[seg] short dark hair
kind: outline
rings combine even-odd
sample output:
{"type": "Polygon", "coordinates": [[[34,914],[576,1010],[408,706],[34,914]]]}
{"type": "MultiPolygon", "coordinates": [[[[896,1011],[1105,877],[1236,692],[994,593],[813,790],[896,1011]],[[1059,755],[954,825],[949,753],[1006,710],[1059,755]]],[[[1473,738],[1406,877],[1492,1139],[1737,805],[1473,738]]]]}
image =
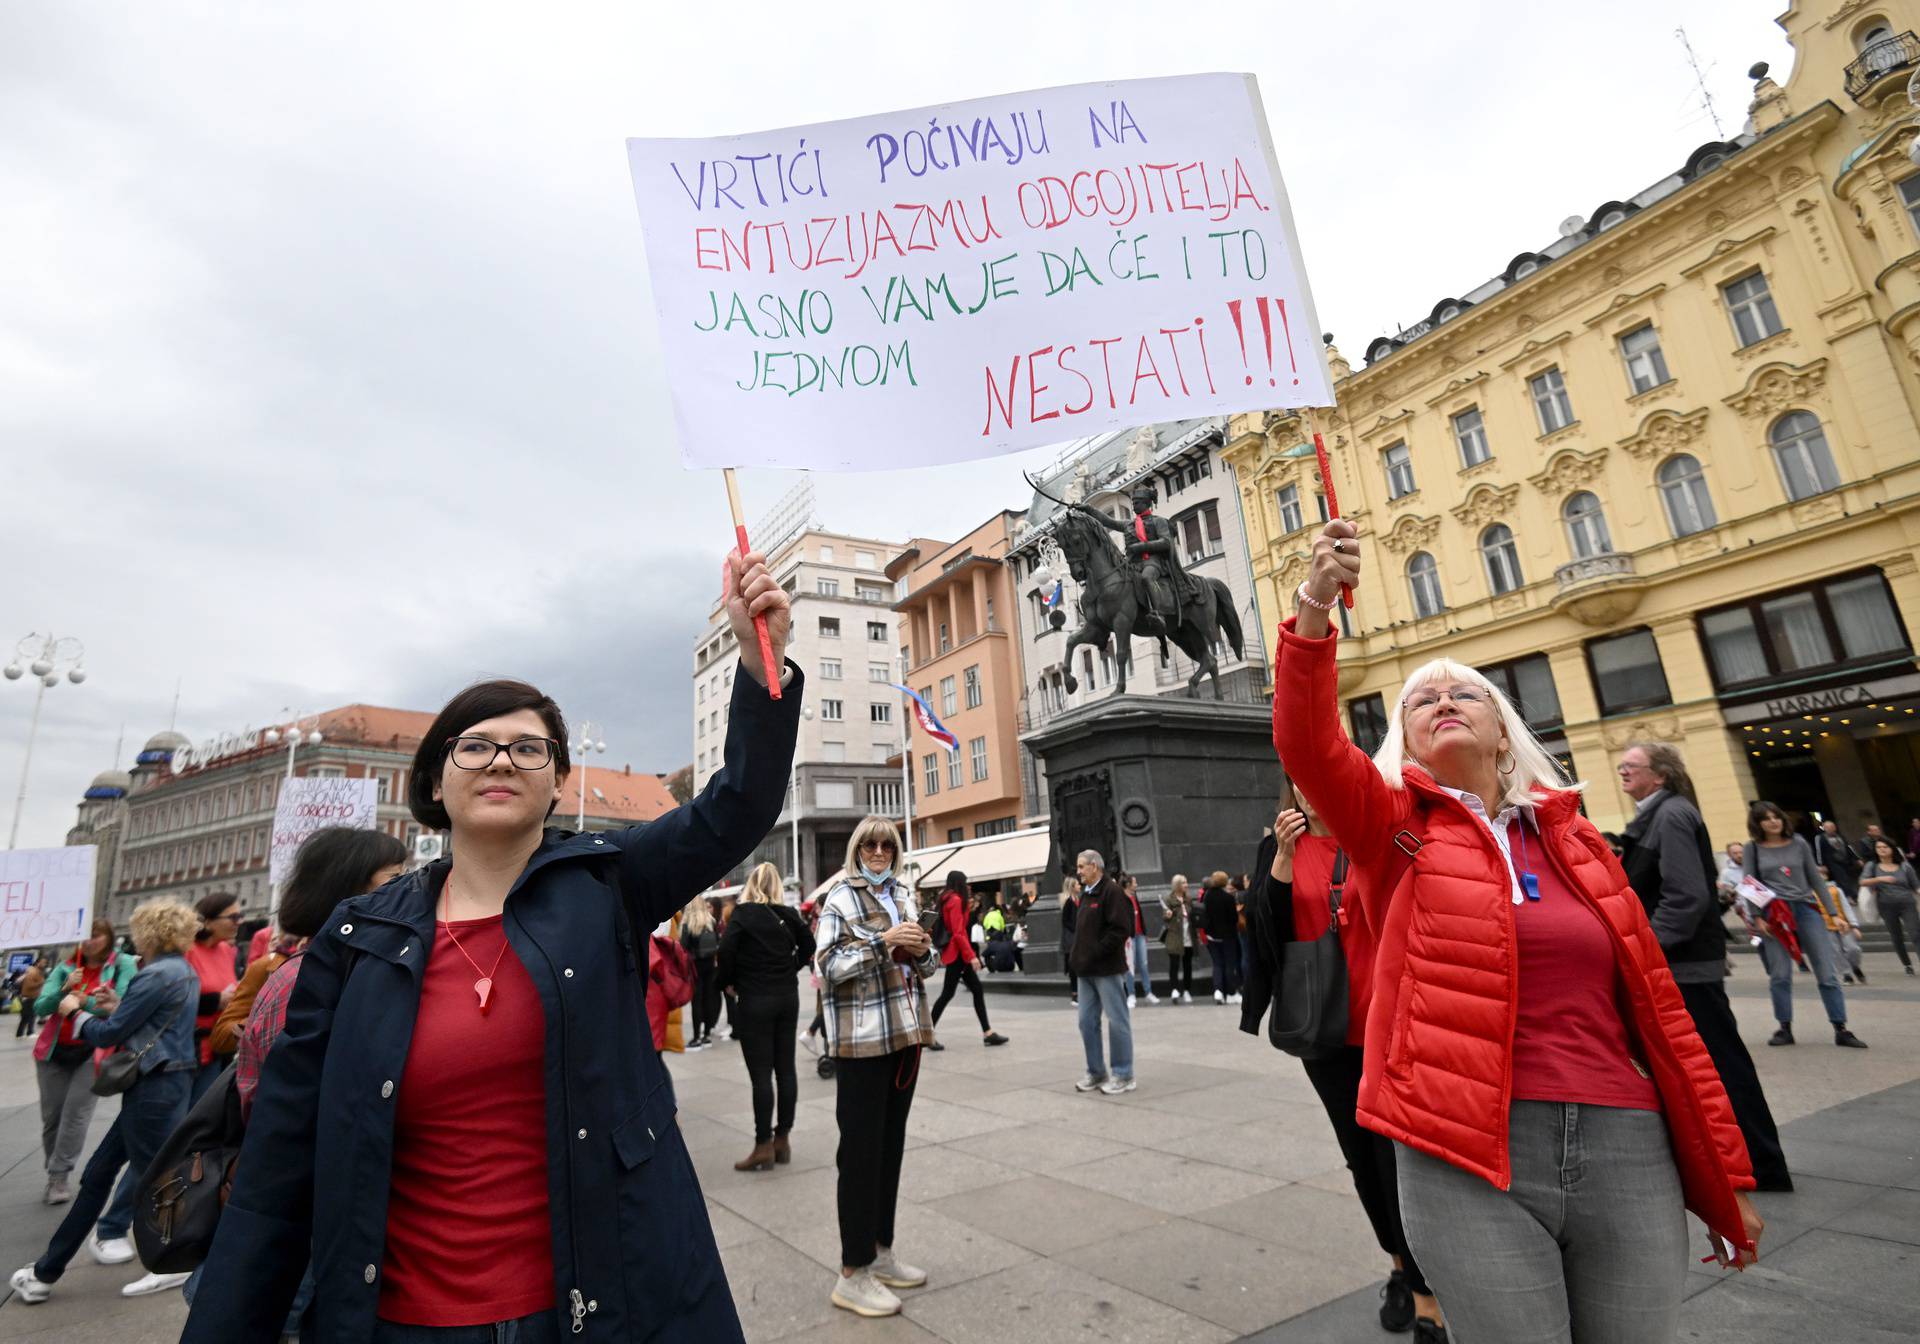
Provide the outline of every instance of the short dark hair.
{"type": "Polygon", "coordinates": [[[222,911],[241,903],[238,893],[227,891],[216,891],[201,897],[195,904],[194,908],[201,921],[201,926],[195,936],[196,942],[205,942],[210,936],[209,922],[222,911]]]}
{"type": "Polygon", "coordinates": [[[438,714],[422,740],[410,768],[407,803],[413,816],[425,828],[442,831],[451,829],[451,821],[443,803],[432,796],[452,740],[480,722],[523,710],[533,710],[542,720],[554,742],[555,775],[563,777],[571,772],[565,720],[556,702],[526,681],[499,679],[475,683],[454,696],[438,714]]]}
{"type": "Polygon", "coordinates": [[[373,875],[382,868],[406,862],[408,852],[401,841],[384,832],[362,828],[328,827],[314,832],[302,843],[295,856],[293,871],[281,896],[277,914],[281,930],[297,938],[310,938],[316,935],[340,901],[364,893],[373,875]]]}

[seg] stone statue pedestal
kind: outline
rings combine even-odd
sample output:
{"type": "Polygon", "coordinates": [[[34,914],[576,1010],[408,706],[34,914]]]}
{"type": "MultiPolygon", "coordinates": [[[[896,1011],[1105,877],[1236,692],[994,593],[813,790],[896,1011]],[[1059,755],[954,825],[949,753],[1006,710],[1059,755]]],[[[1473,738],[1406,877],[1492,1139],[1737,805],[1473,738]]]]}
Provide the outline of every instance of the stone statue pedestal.
{"type": "Polygon", "coordinates": [[[1197,899],[1207,875],[1218,869],[1233,874],[1250,870],[1265,829],[1271,825],[1283,776],[1272,746],[1269,708],[1176,696],[1121,695],[1076,708],[1021,736],[1042,763],[1049,794],[1051,845],[1041,898],[1028,913],[1027,977],[1065,975],[1058,900],[1061,879],[1072,874],[1076,855],[1087,848],[1102,853],[1109,871],[1119,868],[1136,877],[1149,941],[1150,968],[1164,970],[1159,903],[1175,873],[1185,874],[1197,899]]]}

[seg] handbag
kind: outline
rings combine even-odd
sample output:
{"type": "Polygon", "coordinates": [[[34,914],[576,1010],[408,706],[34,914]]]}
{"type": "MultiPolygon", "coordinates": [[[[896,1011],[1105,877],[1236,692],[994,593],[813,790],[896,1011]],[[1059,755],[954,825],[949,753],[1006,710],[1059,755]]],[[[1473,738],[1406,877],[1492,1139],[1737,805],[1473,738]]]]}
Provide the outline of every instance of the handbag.
{"type": "MultiPolygon", "coordinates": [[[[1340,907],[1349,868],[1348,855],[1341,849],[1336,855],[1328,896],[1329,920],[1326,932],[1310,942],[1274,939],[1276,972],[1268,1034],[1271,1045],[1284,1052],[1302,1059],[1322,1059],[1345,1047],[1349,1020],[1348,967],[1340,939],[1340,907]]],[[[1276,923],[1280,912],[1272,911],[1276,923]]]]}
{"type": "Polygon", "coordinates": [[[177,1020],[186,1005],[183,1000],[175,1009],[163,1026],[140,1050],[130,1053],[123,1048],[114,1051],[98,1063],[96,1073],[91,1085],[92,1094],[102,1097],[118,1095],[127,1091],[142,1077],[140,1065],[145,1056],[177,1020]]]}
{"type": "Polygon", "coordinates": [[[132,1236],[143,1266],[154,1274],[184,1273],[196,1268],[206,1259],[231,1189],[245,1131],[236,1082],[237,1066],[229,1066],[170,1134],[137,1184],[132,1236]]]}

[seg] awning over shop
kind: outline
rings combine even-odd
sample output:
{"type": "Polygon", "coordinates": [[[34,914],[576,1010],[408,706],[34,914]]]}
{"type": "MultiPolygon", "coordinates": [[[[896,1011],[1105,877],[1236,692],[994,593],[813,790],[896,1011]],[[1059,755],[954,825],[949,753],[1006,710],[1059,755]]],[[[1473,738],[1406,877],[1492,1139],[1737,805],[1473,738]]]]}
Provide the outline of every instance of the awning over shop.
{"type": "Polygon", "coordinates": [[[1040,874],[1045,868],[1050,844],[1048,828],[1036,828],[966,841],[950,847],[943,853],[933,850],[925,851],[929,857],[937,855],[937,861],[930,863],[923,861],[917,886],[921,889],[937,890],[943,885],[947,871],[957,869],[964,872],[971,884],[1040,874]]]}

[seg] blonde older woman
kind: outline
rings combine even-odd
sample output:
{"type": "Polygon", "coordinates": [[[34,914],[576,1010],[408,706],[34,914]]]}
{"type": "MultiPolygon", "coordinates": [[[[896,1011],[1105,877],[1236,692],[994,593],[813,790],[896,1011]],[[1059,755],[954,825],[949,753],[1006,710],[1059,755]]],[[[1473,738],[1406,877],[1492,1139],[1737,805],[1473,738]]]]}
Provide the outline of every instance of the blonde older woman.
{"type": "Polygon", "coordinates": [[[1192,964],[1194,948],[1193,905],[1188,878],[1183,874],[1176,874],[1171,878],[1169,893],[1162,901],[1164,919],[1161,937],[1168,956],[1170,993],[1168,1002],[1191,1004],[1192,964]]]}
{"type": "Polygon", "coordinates": [[[1366,914],[1381,934],[1358,1105],[1361,1124],[1398,1142],[1398,1181],[1407,1240],[1463,1340],[1673,1340],[1688,1266],[1684,1210],[1691,1207],[1710,1228],[1721,1263],[1750,1264],[1763,1226],[1744,1192],[1754,1184],[1743,1142],[1714,1067],[1694,1029],[1639,902],[1599,832],[1578,812],[1578,797],[1505,697],[1475,670],[1441,658],[1414,670],[1393,706],[1388,734],[1372,762],[1342,734],[1331,608],[1361,569],[1355,527],[1336,518],[1314,543],[1311,573],[1298,591],[1299,614],[1281,628],[1274,703],[1274,742],[1287,772],[1317,803],[1331,833],[1352,858],[1366,914]]]}
{"type": "Polygon", "coordinates": [[[905,1136],[922,1049],[933,1038],[924,985],[940,966],[927,929],[921,925],[912,887],[900,877],[900,834],[887,819],[870,815],[858,825],[848,843],[843,876],[826,898],[816,934],[816,962],[825,987],[826,1052],[837,1061],[838,1205],[842,1267],[830,1298],[835,1306],[867,1317],[897,1314],[902,1303],[890,1289],[924,1286],[926,1271],[898,1261],[893,1250],[895,1214],[905,1136]]]}
{"type": "MultiPolygon", "coordinates": [[[[187,1110],[197,1056],[193,1010],[199,998],[199,976],[183,957],[202,925],[194,909],[178,901],[158,900],[142,904],[131,915],[130,932],[145,963],[120,1000],[109,984],[99,987],[92,998],[93,1011],[76,1028],[79,1039],[96,1048],[120,1047],[138,1057],[138,1079],[121,1097],[119,1114],[86,1165],[78,1191],[43,1255],[34,1263],[15,1271],[10,1282],[18,1301],[30,1304],[44,1302],[102,1213],[123,1166],[142,1173],[187,1110]]],[[[123,1295],[133,1296],[180,1285],[187,1275],[148,1275],[125,1286],[123,1295]]],[[[122,1263],[132,1257],[113,1242],[93,1242],[93,1254],[104,1263],[122,1263]]],[[[63,1019],[83,1010],[82,995],[72,991],[61,998],[56,1010],[63,1019]]]]}
{"type": "Polygon", "coordinates": [[[789,1137],[794,1121],[797,1092],[795,1056],[799,995],[797,975],[809,962],[814,944],[804,921],[782,901],[780,872],[770,863],[761,863],[751,872],[719,944],[716,970],[717,984],[736,1001],[735,1034],[750,1080],[755,1128],[755,1147],[734,1169],[766,1171],[791,1161],[789,1137]]]}

